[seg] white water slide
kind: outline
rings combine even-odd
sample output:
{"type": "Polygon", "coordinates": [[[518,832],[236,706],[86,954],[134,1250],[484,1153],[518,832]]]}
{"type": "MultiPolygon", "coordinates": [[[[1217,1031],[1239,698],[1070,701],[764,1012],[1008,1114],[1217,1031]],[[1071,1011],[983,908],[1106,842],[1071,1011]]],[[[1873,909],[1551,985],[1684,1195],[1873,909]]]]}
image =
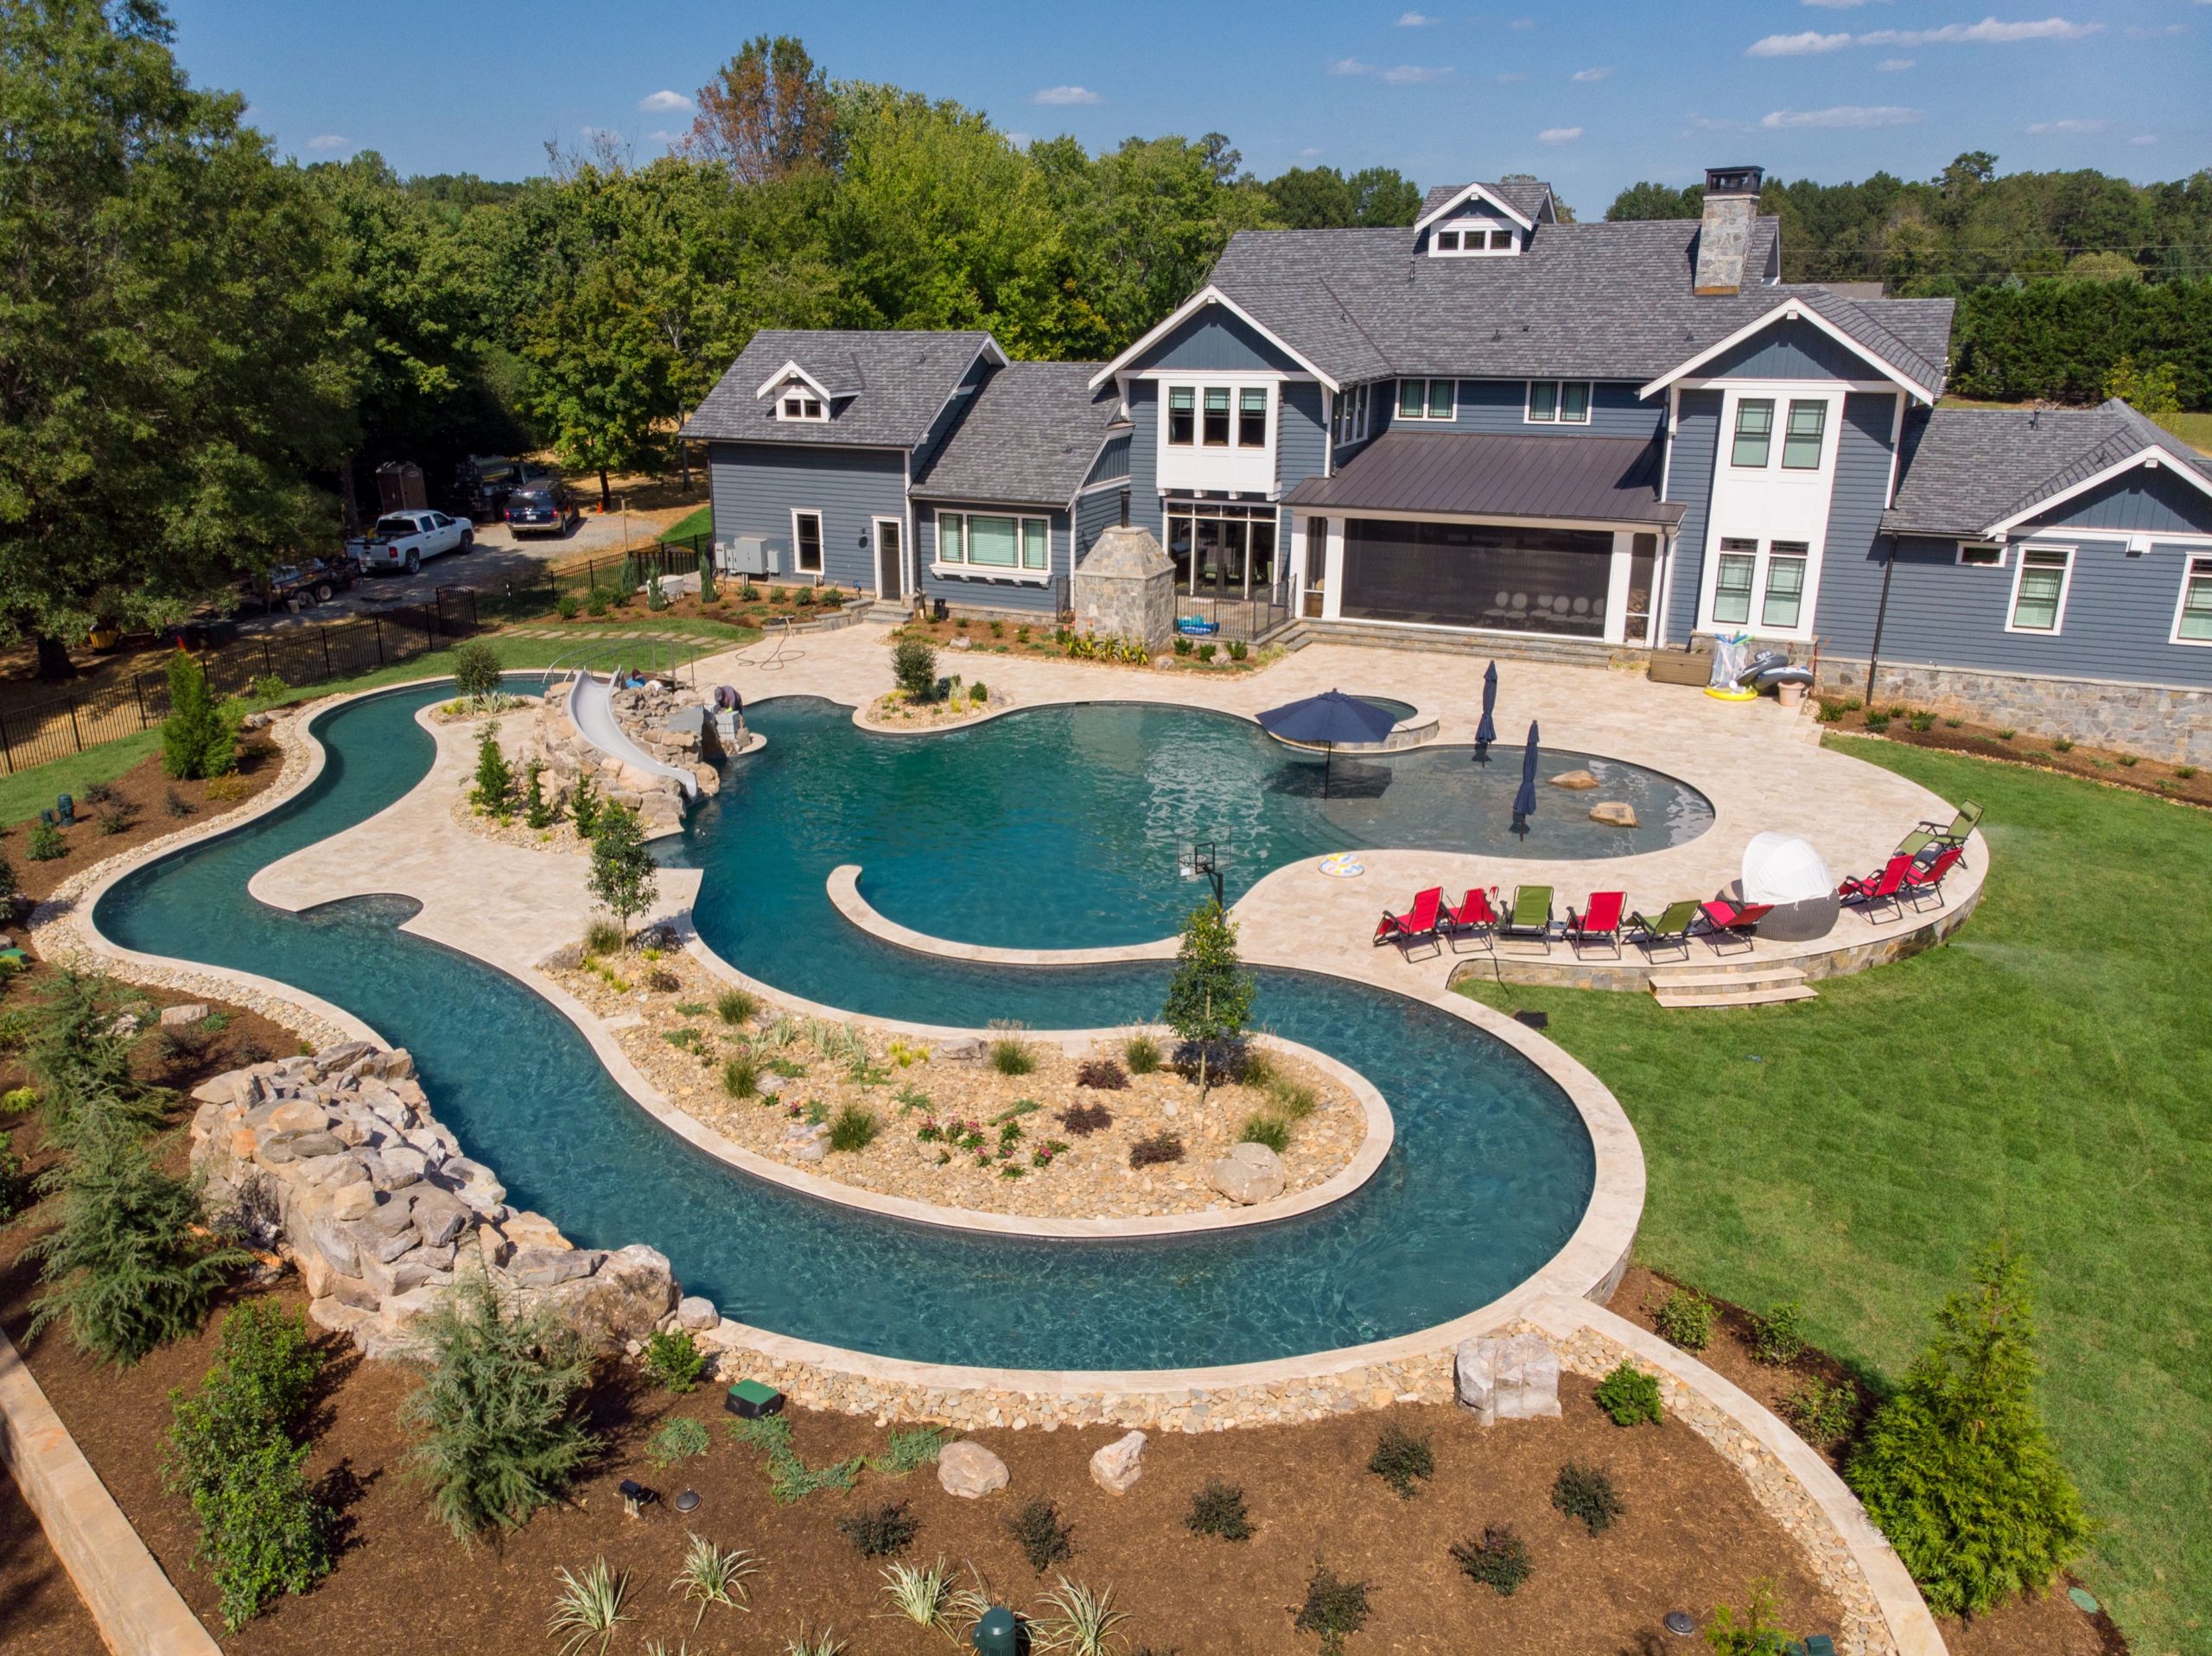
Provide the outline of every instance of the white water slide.
{"type": "Polygon", "coordinates": [[[696,797],[698,781],[691,771],[652,757],[622,730],[613,715],[609,684],[581,669],[573,676],[567,708],[579,733],[595,747],[642,772],[677,779],[687,799],[696,797]]]}

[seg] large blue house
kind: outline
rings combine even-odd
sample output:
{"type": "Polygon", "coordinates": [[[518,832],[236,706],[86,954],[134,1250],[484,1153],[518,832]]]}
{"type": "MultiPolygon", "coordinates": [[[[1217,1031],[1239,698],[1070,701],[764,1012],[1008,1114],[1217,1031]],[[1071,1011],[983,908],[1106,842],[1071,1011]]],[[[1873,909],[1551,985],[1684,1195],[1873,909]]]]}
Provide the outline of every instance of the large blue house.
{"type": "Polygon", "coordinates": [[[1779,282],[1778,221],[1758,216],[1758,168],[1711,171],[1701,220],[1565,223],[1542,183],[1474,183],[1432,190],[1414,227],[1237,234],[1198,293],[1107,364],[1012,362],[987,333],[761,332],[685,427],[709,454],[716,542],[726,565],[779,579],[834,582],[904,606],[923,598],[978,613],[1065,616],[1072,571],[1103,528],[1125,520],[1151,529],[1175,560],[1179,587],[1249,631],[1399,640],[1458,640],[1599,659],[1744,631],[1817,663],[1823,682],[1959,710],[2157,753],[2212,762],[2212,464],[2119,402],[2085,410],[1942,409],[1953,304],[1779,282]]]}

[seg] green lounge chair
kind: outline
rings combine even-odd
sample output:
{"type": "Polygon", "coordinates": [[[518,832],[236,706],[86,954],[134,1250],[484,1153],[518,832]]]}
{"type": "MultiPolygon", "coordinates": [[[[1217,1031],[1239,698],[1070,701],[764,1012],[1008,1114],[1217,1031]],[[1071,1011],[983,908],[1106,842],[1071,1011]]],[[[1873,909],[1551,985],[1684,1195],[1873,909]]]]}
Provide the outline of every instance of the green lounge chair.
{"type": "Polygon", "coordinates": [[[1690,955],[1690,929],[1701,910],[1697,899],[1682,899],[1671,903],[1655,921],[1639,911],[1630,917],[1630,926],[1637,934],[1633,940],[1649,955],[1660,949],[1678,949],[1686,961],[1690,955]]]}
{"type": "Polygon", "coordinates": [[[1546,955],[1549,952],[1553,919],[1553,887],[1540,885],[1518,886],[1511,908],[1497,934],[1506,939],[1531,938],[1541,941],[1546,955]]]}
{"type": "Polygon", "coordinates": [[[1983,808],[1974,801],[1962,802],[1948,827],[1942,827],[1931,822],[1923,822],[1897,846],[1896,854],[1916,855],[1930,847],[1962,846],[1977,827],[1983,815],[1983,808]]]}

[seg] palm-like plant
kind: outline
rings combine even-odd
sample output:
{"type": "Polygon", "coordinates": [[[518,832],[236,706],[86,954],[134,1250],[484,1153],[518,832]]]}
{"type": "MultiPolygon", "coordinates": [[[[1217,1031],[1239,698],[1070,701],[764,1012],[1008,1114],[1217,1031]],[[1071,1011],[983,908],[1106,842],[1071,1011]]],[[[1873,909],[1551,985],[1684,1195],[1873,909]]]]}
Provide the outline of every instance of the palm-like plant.
{"type": "Polygon", "coordinates": [[[708,1539],[688,1532],[689,1545],[683,1567],[671,1587],[698,1605],[694,1630],[702,1623],[705,1609],[715,1603],[741,1610],[749,1609],[743,1578],[755,1572],[759,1567],[757,1557],[743,1548],[721,1549],[708,1539]]]}
{"type": "Polygon", "coordinates": [[[601,1556],[578,1577],[563,1566],[556,1570],[563,1587],[549,1626],[549,1637],[563,1635],[562,1656],[575,1656],[596,1638],[600,1651],[604,1653],[619,1623],[632,1619],[622,1611],[629,1584],[629,1572],[613,1572],[601,1556]]]}
{"type": "Polygon", "coordinates": [[[1111,1588],[1096,1593],[1062,1577],[1055,1591],[1046,1596],[1054,1613],[1034,1620],[1030,1625],[1032,1651],[1059,1656],[1111,1656],[1124,1642],[1115,1628],[1128,1616],[1111,1608],[1111,1588]]]}
{"type": "Polygon", "coordinates": [[[883,1591],[895,1607],[893,1614],[925,1627],[938,1627],[952,1636],[945,1616],[955,1591],[952,1575],[941,1555],[933,1565],[923,1566],[893,1563],[882,1569],[883,1591]]]}
{"type": "Polygon", "coordinates": [[[784,1648],[785,1656],[841,1656],[846,1648],[845,1642],[836,1638],[832,1630],[825,1629],[817,1634],[809,1635],[803,1624],[800,1633],[796,1638],[787,1640],[784,1648]]]}

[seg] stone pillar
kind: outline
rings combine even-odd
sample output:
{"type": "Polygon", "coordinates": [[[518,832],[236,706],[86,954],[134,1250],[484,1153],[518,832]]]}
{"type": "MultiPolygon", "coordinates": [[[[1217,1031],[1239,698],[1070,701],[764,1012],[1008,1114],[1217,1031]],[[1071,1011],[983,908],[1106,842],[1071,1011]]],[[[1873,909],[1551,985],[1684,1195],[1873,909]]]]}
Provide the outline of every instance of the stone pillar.
{"type": "Polygon", "coordinates": [[[1078,631],[1141,641],[1149,651],[1164,646],[1173,636],[1174,612],[1174,566],[1151,532],[1138,527],[1122,526],[1106,530],[1072,574],[1071,603],[1078,631]]]}

